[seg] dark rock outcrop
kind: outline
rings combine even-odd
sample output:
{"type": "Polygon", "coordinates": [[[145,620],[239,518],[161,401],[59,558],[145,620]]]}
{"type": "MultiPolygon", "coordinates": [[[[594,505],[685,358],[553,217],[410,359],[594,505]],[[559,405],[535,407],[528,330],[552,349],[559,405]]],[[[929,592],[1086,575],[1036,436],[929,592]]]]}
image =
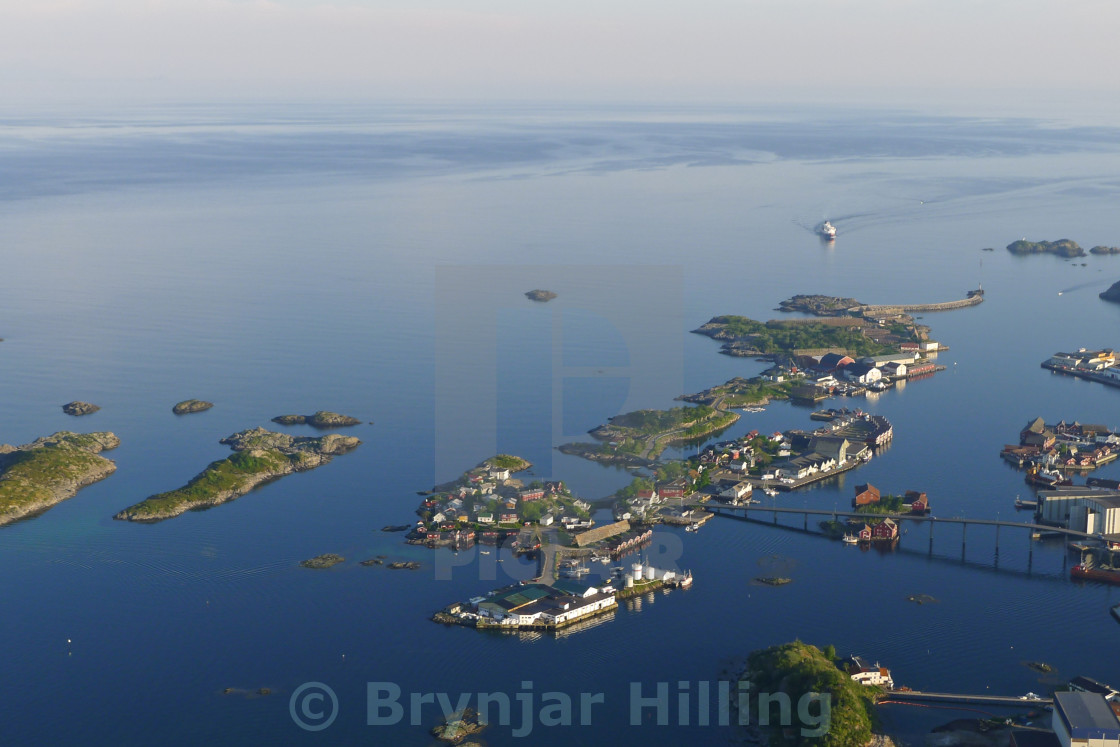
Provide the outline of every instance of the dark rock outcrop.
{"type": "Polygon", "coordinates": [[[361,424],[360,420],[352,417],[329,411],[319,411],[311,415],[283,415],[272,418],[272,421],[284,425],[300,425],[307,424],[319,428],[345,427],[361,424]]]}
{"type": "Polygon", "coordinates": [[[87,402],[77,401],[73,401],[62,405],[63,413],[74,416],[81,416],[91,414],[100,410],[99,406],[87,402]]]}
{"type": "Polygon", "coordinates": [[[546,302],[556,298],[557,294],[551,291],[540,289],[535,289],[525,293],[526,297],[533,301],[540,302],[546,302]]]}
{"type": "Polygon", "coordinates": [[[1099,294],[1099,297],[1104,300],[1113,302],[1120,303],[1120,280],[1105,291],[1099,294]]]}
{"type": "Polygon", "coordinates": [[[173,406],[173,413],[179,415],[201,412],[209,409],[213,407],[213,403],[194,399],[189,399],[178,403],[173,406]]]}

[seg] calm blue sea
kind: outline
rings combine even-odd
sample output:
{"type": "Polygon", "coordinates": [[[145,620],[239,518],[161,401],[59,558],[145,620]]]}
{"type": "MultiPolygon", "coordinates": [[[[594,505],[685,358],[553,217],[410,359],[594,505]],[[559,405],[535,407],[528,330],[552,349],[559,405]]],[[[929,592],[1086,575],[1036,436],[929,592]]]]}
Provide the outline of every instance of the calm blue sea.
{"type": "MultiPolygon", "coordinates": [[[[996,558],[994,533],[970,528],[962,559],[960,530],[938,526],[931,556],[927,530],[911,527],[895,553],[865,552],[791,530],[716,519],[695,535],[665,529],[650,552],[695,573],[693,590],[639,599],[591,628],[567,636],[487,635],[427,622],[433,610],[518,578],[515,561],[410,548],[380,527],[411,521],[419,491],[501,450],[533,460],[533,477],[564,479],[582,496],[598,499],[628,482],[630,474],[561,455],[553,449],[620,411],[673,405],[673,397],[761,369],[762,363],[717,355],[718,344],[688,332],[718,313],[773,318],[776,303],[796,293],[840,294],[873,303],[950,300],[982,283],[987,301],[974,309],[926,316],[948,371],[858,404],[896,424],[894,445],[859,472],[776,501],[784,507],[843,508],[856,482],[929,492],[935,515],[1012,518],[1014,497],[1031,491],[997,455],[1030,417],[1120,424],[1120,390],[1048,374],[1037,364],[1057,349],[1120,345],[1120,308],[1096,297],[1120,276],[1120,257],[1011,257],[1002,247],[1021,237],[1119,244],[1120,128],[1019,119],[973,119],[916,113],[743,109],[340,107],[190,107],[140,111],[12,113],[0,115],[0,439],[18,445],[62,429],[115,431],[117,473],[38,517],[0,530],[0,744],[431,745],[437,706],[393,726],[367,725],[367,682],[394,683],[404,693],[530,692],[603,693],[588,726],[536,727],[528,738],[496,725],[481,735],[486,745],[734,743],[735,729],[681,725],[675,706],[680,684],[725,679],[750,650],[798,638],[879,660],[911,688],[1020,694],[1081,673],[1116,684],[1120,630],[1107,612],[1120,590],[1068,581],[1069,555],[1060,543],[1036,543],[1028,571],[1026,537],[1004,531],[996,558]],[[324,409],[356,415],[361,448],[316,471],[287,477],[228,504],[151,526],[111,521],[115,511],[184,482],[227,451],[217,439],[280,415],[324,409]],[[337,719],[317,733],[296,726],[289,707],[304,682],[327,684],[337,699],[337,719]],[[675,703],[669,725],[630,725],[631,683],[650,694],[668,682],[675,703]],[[416,573],[357,565],[376,554],[424,563],[416,573]],[[333,551],[348,561],[326,572],[299,568],[299,560],[333,551]],[[190,396],[215,402],[210,412],[176,418],[170,406],[190,396]],[[77,398],[101,405],[95,416],[71,419],[58,406],[77,398]],[[822,244],[811,228],[828,218],[840,229],[835,245],[822,244]],[[794,584],[760,588],[751,579],[777,568],[794,584]],[[532,304],[521,294],[539,286],[560,294],[549,305],[532,304]],[[1046,682],[1022,663],[1035,658],[1057,667],[1046,682]],[[909,594],[931,594],[938,603],[916,606],[909,594]]],[[[742,419],[730,433],[809,426],[808,409],[781,403],[742,419]]],[[[883,713],[895,732],[916,744],[928,726],[963,714],[898,708],[883,713]]]]}

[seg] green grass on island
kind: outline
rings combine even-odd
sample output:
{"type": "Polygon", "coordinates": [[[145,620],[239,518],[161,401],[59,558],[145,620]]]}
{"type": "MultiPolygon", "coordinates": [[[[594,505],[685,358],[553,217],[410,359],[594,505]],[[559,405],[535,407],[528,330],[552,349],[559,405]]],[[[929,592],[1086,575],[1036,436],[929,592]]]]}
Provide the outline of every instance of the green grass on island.
{"type": "MultiPolygon", "coordinates": [[[[821,745],[831,747],[861,747],[869,743],[877,720],[874,711],[875,700],[884,693],[880,687],[859,685],[837,667],[834,651],[830,645],[824,651],[801,641],[793,642],[756,651],[749,655],[747,668],[742,679],[749,681],[752,704],[757,702],[758,693],[786,693],[792,700],[794,728],[786,729],[772,727],[766,730],[770,745],[821,745]],[[803,736],[797,725],[797,702],[806,693],[829,694],[830,712],[827,731],[819,736],[803,736]]],[[[780,724],[780,719],[776,705],[772,705],[770,724],[780,724]]],[[[752,713],[751,724],[759,723],[758,713],[752,713]]]]}
{"type": "Polygon", "coordinates": [[[216,498],[225,494],[246,492],[260,483],[263,475],[276,476],[287,471],[289,458],[277,451],[258,451],[253,453],[239,452],[225,459],[213,462],[202,472],[187,483],[184,487],[152,496],[122,512],[117,517],[137,521],[169,517],[195,506],[208,504],[216,498]]]}
{"type": "Polygon", "coordinates": [[[75,494],[80,487],[104,478],[115,470],[113,462],[99,455],[102,450],[115,448],[120,442],[112,433],[79,434],[68,432],[59,432],[30,444],[16,448],[7,447],[6,451],[0,454],[0,525],[47,508],[75,494]]]}
{"type": "Polygon", "coordinates": [[[483,464],[495,469],[508,469],[512,473],[523,471],[531,466],[530,462],[520,457],[507,454],[499,454],[483,462],[483,464]]]}
{"type": "Polygon", "coordinates": [[[855,357],[875,355],[897,349],[889,345],[880,344],[863,334],[860,329],[815,322],[791,324],[783,320],[762,322],[741,316],[727,315],[714,317],[706,324],[695,332],[721,340],[746,342],[761,355],[790,354],[797,350],[826,349],[843,350],[855,357]]]}
{"type": "Polygon", "coordinates": [[[237,498],[263,483],[291,473],[312,469],[330,461],[331,455],[346,453],[361,443],[357,438],[331,435],[318,438],[289,436],[259,428],[241,432],[220,441],[236,450],[230,457],[213,462],[181,488],[151,496],[115,515],[115,519],[145,522],[167,519],[193,509],[212,506],[237,498]]]}

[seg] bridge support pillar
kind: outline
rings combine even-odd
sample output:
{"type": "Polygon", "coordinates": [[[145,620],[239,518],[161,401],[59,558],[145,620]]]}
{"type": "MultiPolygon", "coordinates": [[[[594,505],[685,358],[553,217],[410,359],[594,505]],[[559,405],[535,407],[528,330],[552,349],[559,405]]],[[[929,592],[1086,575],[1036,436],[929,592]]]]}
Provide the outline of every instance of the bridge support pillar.
{"type": "Polygon", "coordinates": [[[967,523],[962,523],[962,563],[965,559],[966,555],[966,545],[967,523]]]}
{"type": "Polygon", "coordinates": [[[803,514],[803,527],[804,531],[808,531],[808,513],[804,513],[806,514],[803,514]]]}

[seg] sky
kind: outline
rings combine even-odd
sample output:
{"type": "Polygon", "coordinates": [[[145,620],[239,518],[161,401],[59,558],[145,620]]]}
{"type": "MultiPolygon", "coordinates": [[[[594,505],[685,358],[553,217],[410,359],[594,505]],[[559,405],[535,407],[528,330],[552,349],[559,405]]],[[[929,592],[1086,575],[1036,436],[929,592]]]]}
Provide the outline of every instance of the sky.
{"type": "Polygon", "coordinates": [[[1063,92],[1114,98],[1120,85],[1115,58],[1115,30],[1120,27],[1120,4],[1112,0],[570,0],[81,0],[0,0],[0,96],[9,101],[59,98],[284,99],[305,97],[521,100],[750,101],[757,98],[805,98],[961,96],[1060,97],[1063,92]]]}

